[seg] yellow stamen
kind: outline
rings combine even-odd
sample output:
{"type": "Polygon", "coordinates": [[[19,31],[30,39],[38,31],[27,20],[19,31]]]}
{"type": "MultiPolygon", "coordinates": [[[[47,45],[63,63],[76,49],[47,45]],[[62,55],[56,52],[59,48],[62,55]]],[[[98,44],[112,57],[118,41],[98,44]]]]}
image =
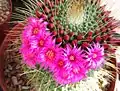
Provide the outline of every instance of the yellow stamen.
{"type": "Polygon", "coordinates": [[[51,60],[55,57],[55,52],[52,50],[48,50],[46,53],[47,58],[51,60]]]}
{"type": "Polygon", "coordinates": [[[58,63],[58,65],[62,67],[64,64],[63,60],[60,60],[58,63]]]}
{"type": "Polygon", "coordinates": [[[39,30],[38,32],[38,28],[34,28],[33,31],[33,35],[34,35],[38,34],[39,30]]]}
{"type": "Polygon", "coordinates": [[[72,61],[76,60],[74,59],[76,58],[72,55],[68,58],[72,61]]]}
{"type": "Polygon", "coordinates": [[[44,45],[44,41],[42,40],[39,41],[39,46],[43,46],[44,45]]]}
{"type": "Polygon", "coordinates": [[[93,56],[93,58],[96,58],[97,56],[98,55],[94,53],[93,56]]]}

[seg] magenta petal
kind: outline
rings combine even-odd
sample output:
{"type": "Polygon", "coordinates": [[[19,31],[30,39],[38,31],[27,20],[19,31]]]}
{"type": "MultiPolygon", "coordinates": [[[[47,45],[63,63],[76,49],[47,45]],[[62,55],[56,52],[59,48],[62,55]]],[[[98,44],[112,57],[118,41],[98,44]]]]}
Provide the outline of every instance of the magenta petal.
{"type": "Polygon", "coordinates": [[[47,22],[43,21],[42,17],[41,19],[40,19],[32,17],[28,18],[28,24],[26,25],[22,34],[22,38],[26,38],[25,37],[27,38],[36,37],[38,34],[47,30],[47,22]]]}
{"type": "MultiPolygon", "coordinates": [[[[75,83],[78,82],[86,77],[86,75],[89,69],[84,66],[86,66],[85,63],[87,62],[84,58],[85,54],[82,52],[84,51],[79,48],[76,47],[78,46],[74,46],[73,49],[69,44],[68,46],[67,44],[66,49],[64,49],[64,54],[62,58],[60,59],[63,60],[64,62],[64,64],[62,67],[57,66],[59,65],[55,66],[55,71],[53,72],[54,78],[56,81],[58,83],[62,85],[75,83]]],[[[62,62],[61,64],[62,61],[60,63],[60,65],[63,64],[62,62]]],[[[55,64],[58,64],[59,63],[59,61],[57,61],[58,63],[55,64]]]]}
{"type": "Polygon", "coordinates": [[[86,48],[89,50],[85,53],[87,53],[87,62],[88,60],[90,64],[90,68],[95,69],[96,69],[102,66],[103,63],[105,62],[104,57],[104,48],[99,45],[101,44],[97,43],[95,44],[94,42],[90,48],[86,48]]]}

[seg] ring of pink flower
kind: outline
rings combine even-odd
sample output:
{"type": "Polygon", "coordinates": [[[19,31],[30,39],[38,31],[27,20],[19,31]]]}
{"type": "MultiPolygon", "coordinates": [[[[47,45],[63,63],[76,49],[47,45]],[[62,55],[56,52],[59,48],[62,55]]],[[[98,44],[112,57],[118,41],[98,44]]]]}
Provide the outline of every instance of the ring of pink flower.
{"type": "Polygon", "coordinates": [[[28,20],[28,24],[25,27],[21,37],[22,43],[20,50],[21,53],[25,64],[32,68],[35,68],[36,64],[39,64],[41,68],[48,69],[53,75],[53,77],[57,83],[64,85],[66,84],[70,84],[78,82],[86,77],[90,69],[94,70],[99,68],[100,67],[101,67],[104,62],[104,48],[98,43],[94,43],[90,45],[92,46],[85,48],[88,50],[85,50],[75,45],[73,47],[69,44],[68,43],[64,49],[61,45],[62,44],[56,44],[55,39],[48,30],[47,27],[47,22],[45,22],[42,18],[40,19],[32,17],[31,16],[28,20]]]}

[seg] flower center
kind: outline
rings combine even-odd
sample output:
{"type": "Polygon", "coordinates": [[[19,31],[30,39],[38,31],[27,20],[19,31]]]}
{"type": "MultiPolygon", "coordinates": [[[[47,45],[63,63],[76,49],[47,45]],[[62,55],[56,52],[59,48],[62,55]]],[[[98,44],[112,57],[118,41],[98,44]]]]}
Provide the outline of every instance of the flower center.
{"type": "Polygon", "coordinates": [[[33,31],[33,35],[34,35],[38,34],[39,30],[38,28],[34,28],[33,31]]]}
{"type": "Polygon", "coordinates": [[[58,64],[61,68],[62,66],[63,68],[64,62],[63,60],[59,60],[58,64]]]}
{"type": "Polygon", "coordinates": [[[93,58],[96,58],[97,56],[97,54],[95,52],[93,55],[93,58]]]}
{"type": "Polygon", "coordinates": [[[53,60],[55,56],[55,52],[52,50],[48,50],[46,53],[46,57],[51,60],[53,60]]]}
{"type": "Polygon", "coordinates": [[[40,47],[44,45],[44,40],[40,39],[42,40],[39,40],[39,45],[40,47]]]}
{"type": "Polygon", "coordinates": [[[70,61],[74,61],[75,60],[75,56],[74,55],[70,55],[69,58],[70,61]]]}

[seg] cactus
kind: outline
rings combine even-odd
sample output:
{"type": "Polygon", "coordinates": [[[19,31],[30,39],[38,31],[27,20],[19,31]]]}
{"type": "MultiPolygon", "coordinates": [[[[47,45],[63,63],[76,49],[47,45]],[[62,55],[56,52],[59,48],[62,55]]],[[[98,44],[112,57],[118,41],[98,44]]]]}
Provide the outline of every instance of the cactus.
{"type": "MultiPolygon", "coordinates": [[[[113,32],[112,30],[117,27],[118,27],[119,23],[120,22],[114,19],[114,18],[109,16],[110,12],[111,11],[105,11],[105,6],[100,6],[100,0],[29,0],[25,1],[23,0],[23,4],[24,3],[26,8],[22,8],[20,7],[16,8],[16,11],[20,13],[13,14],[13,18],[15,18],[19,19],[23,21],[29,16],[34,16],[39,18],[43,17],[42,18],[48,22],[48,31],[50,31],[56,40],[57,44],[61,43],[62,48],[63,47],[68,43],[72,45],[77,45],[79,48],[80,46],[83,48],[87,47],[93,42],[100,42],[102,46],[103,45],[108,56],[105,58],[110,61],[109,56],[114,56],[110,54],[112,46],[110,43],[110,41],[112,37],[113,32]]],[[[49,73],[47,73],[43,70],[39,69],[39,71],[35,69],[32,70],[36,73],[28,74],[28,78],[33,78],[33,75],[37,74],[32,81],[33,85],[40,89],[37,91],[86,91],[85,89],[89,91],[100,91],[104,90],[105,91],[105,83],[106,81],[108,86],[110,80],[113,77],[111,72],[109,72],[106,68],[112,67],[113,68],[117,68],[111,63],[106,63],[104,67],[94,72],[89,73],[90,77],[82,81],[75,84],[67,85],[65,86],[61,86],[55,85],[55,83],[52,79],[49,73]],[[87,84],[90,80],[95,81],[96,85],[96,88],[92,87],[88,84],[87,84]],[[105,79],[104,76],[108,76],[110,78],[109,79],[105,79]],[[83,89],[80,87],[84,87],[83,89]]],[[[26,68],[26,66],[22,68],[27,72],[31,72],[31,69],[26,68]]]]}
{"type": "MultiPolygon", "coordinates": [[[[75,43],[77,43],[79,47],[80,46],[82,45],[84,48],[85,44],[88,46],[88,44],[94,41],[97,42],[101,42],[102,45],[107,45],[106,47],[108,48],[107,46],[108,42],[106,41],[110,41],[110,40],[112,36],[112,30],[118,26],[119,24],[119,22],[112,17],[109,17],[110,11],[105,11],[105,6],[100,6],[100,0],[78,0],[54,0],[56,1],[45,0],[39,1],[29,1],[27,2],[23,1],[25,4],[27,8],[28,6],[30,10],[25,10],[24,8],[24,12],[26,12],[27,16],[32,15],[32,16],[41,17],[45,18],[49,23],[48,27],[51,33],[52,32],[54,36],[55,31],[57,33],[55,36],[55,37],[57,40],[56,44],[62,41],[62,46],[65,46],[66,43],[70,43],[71,45],[75,43]],[[71,38],[67,40],[63,37],[66,35],[71,38]],[[62,30],[65,32],[61,34],[59,31],[60,31],[62,30]],[[33,5],[31,6],[33,7],[29,7],[28,3],[33,5]],[[73,33],[73,35],[72,36],[69,34],[73,33]],[[37,6],[36,4],[37,2],[37,6]]],[[[21,9],[20,11],[22,11],[21,9]]],[[[19,9],[18,10],[19,12],[19,9]]]]}

